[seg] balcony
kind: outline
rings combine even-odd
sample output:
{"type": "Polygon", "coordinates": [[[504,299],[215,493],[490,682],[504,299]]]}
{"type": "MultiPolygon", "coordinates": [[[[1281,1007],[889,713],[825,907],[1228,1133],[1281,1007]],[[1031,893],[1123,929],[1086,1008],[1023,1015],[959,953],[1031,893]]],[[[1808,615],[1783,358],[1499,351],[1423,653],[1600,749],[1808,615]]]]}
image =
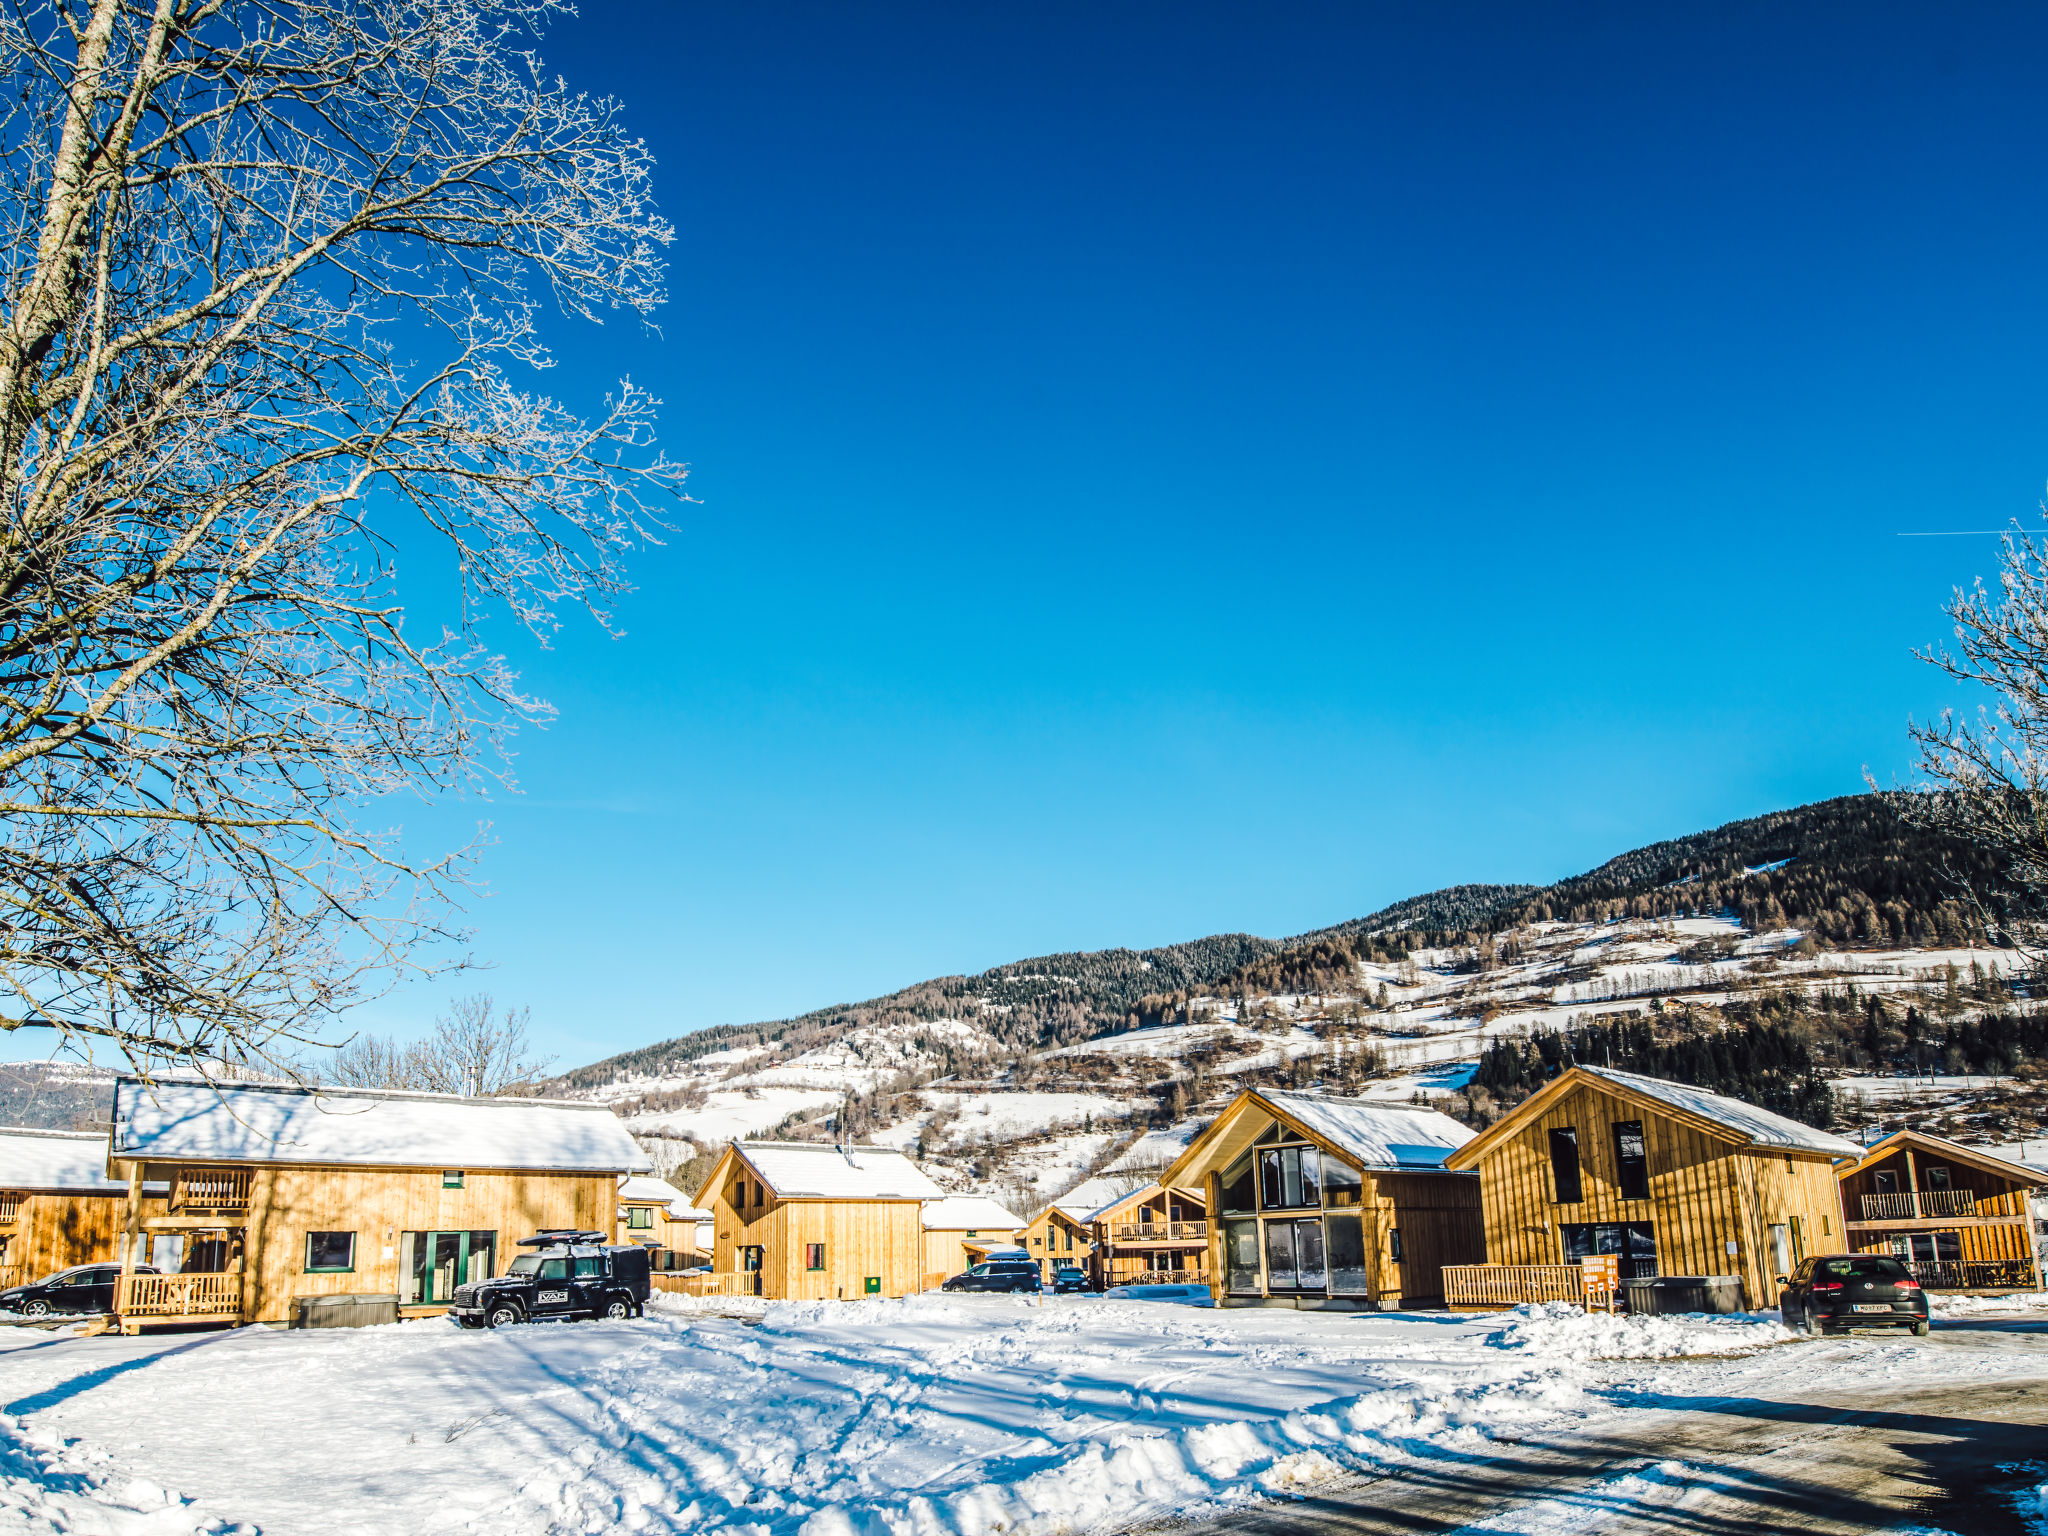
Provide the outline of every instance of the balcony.
{"type": "Polygon", "coordinates": [[[171,1275],[127,1275],[122,1281],[117,1308],[125,1327],[196,1320],[239,1320],[244,1276],[237,1273],[190,1273],[171,1275]]]}
{"type": "Polygon", "coordinates": [[[1118,1243],[1128,1243],[1205,1241],[1209,1232],[1207,1220],[1194,1221],[1138,1223],[1114,1226],[1111,1232],[1111,1240],[1118,1243]]]}
{"type": "Polygon", "coordinates": [[[15,1191],[0,1191],[0,1225],[13,1225],[18,1223],[21,1208],[27,1197],[24,1193],[15,1191]]]}
{"type": "Polygon", "coordinates": [[[1865,1195],[1861,1197],[1863,1222],[1941,1218],[1975,1218],[1978,1214],[1973,1190],[1951,1189],[1865,1195]]]}
{"type": "Polygon", "coordinates": [[[204,1168],[180,1167],[172,1182],[168,1209],[171,1214],[194,1214],[199,1212],[228,1215],[246,1215],[249,1210],[252,1170],[244,1168],[204,1168]]]}

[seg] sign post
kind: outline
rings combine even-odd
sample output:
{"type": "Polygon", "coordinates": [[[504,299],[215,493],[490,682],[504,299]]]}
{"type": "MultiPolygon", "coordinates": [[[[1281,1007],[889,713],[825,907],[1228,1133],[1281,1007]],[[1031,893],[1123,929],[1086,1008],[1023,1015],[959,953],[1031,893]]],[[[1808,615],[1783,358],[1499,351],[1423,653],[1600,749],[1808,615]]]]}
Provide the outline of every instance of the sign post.
{"type": "Polygon", "coordinates": [[[1619,1255],[1608,1254],[1580,1258],[1584,1305],[1589,1311],[1597,1306],[1612,1313],[1618,1292],[1619,1255]]]}

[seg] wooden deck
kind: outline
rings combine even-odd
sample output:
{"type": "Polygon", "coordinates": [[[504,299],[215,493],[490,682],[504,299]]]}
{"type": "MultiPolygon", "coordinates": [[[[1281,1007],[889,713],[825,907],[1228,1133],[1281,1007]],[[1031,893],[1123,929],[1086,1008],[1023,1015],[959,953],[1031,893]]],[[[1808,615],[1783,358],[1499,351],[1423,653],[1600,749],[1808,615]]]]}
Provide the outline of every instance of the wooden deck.
{"type": "Polygon", "coordinates": [[[1532,1304],[1554,1301],[1582,1302],[1584,1298],[1583,1270],[1580,1265],[1500,1265],[1444,1266],[1444,1305],[1453,1310],[1498,1310],[1526,1303],[1532,1304]]]}
{"type": "Polygon", "coordinates": [[[193,1273],[174,1275],[127,1275],[121,1283],[116,1307],[124,1332],[134,1332],[143,1327],[201,1321],[240,1322],[244,1276],[238,1273],[193,1273]]]}
{"type": "Polygon", "coordinates": [[[653,1288],[677,1294],[696,1297],[751,1297],[759,1294],[758,1274],[750,1272],[733,1272],[702,1274],[683,1274],[656,1272],[650,1274],[650,1282],[653,1288]]]}

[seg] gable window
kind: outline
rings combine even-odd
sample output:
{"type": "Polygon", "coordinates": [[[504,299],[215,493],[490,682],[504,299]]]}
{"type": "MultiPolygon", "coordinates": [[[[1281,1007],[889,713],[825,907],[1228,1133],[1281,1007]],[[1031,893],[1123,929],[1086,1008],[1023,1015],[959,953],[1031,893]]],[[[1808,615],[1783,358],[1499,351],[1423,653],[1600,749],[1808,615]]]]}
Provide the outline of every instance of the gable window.
{"type": "Polygon", "coordinates": [[[461,1170],[444,1170],[442,1177],[442,1188],[447,1189],[463,1189],[465,1185],[465,1173],[461,1170]]]}
{"type": "Polygon", "coordinates": [[[304,1271],[308,1273],[353,1271],[355,1236],[354,1231],[309,1231],[306,1235],[304,1271]]]}
{"type": "Polygon", "coordinates": [[[1247,1153],[1225,1172],[1221,1181],[1221,1211],[1226,1214],[1249,1213],[1255,1209],[1255,1160],[1253,1154],[1247,1153]]]}
{"type": "Polygon", "coordinates": [[[1945,1191],[1951,1188],[1950,1169],[1944,1165],[1928,1165],[1924,1169],[1928,1190],[1945,1191]]]}
{"type": "Polygon", "coordinates": [[[1575,1126],[1552,1128],[1547,1135],[1555,1188],[1554,1203],[1573,1204],[1581,1202],[1580,1159],[1575,1126]]]}
{"type": "Polygon", "coordinates": [[[1285,1147],[1259,1152],[1261,1204],[1263,1209],[1296,1209],[1318,1206],[1321,1202],[1319,1153],[1310,1147],[1285,1147]]]}
{"type": "Polygon", "coordinates": [[[1359,1171],[1334,1158],[1325,1156],[1320,1162],[1325,1206],[1336,1208],[1358,1207],[1362,1197],[1362,1175],[1359,1171]]]}
{"type": "Polygon", "coordinates": [[[817,1272],[825,1269],[825,1245],[821,1243],[810,1243],[805,1245],[806,1271],[817,1272]]]}
{"type": "Polygon", "coordinates": [[[1618,1174],[1619,1193],[1622,1199],[1643,1200],[1650,1198],[1645,1139],[1642,1121],[1614,1122],[1612,1128],[1618,1174]]]}
{"type": "Polygon", "coordinates": [[[1874,1183],[1876,1194],[1899,1194],[1899,1175],[1894,1169],[1881,1169],[1874,1172],[1874,1183]]]}

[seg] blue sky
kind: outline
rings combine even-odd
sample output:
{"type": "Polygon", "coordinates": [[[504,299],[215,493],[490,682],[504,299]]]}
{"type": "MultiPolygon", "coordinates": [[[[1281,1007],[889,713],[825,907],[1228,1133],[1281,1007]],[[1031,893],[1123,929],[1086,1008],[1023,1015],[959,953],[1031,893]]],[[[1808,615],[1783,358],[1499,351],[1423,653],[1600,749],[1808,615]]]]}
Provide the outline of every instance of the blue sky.
{"type": "MultiPolygon", "coordinates": [[[[561,720],[520,740],[522,798],[409,815],[420,847],[483,815],[496,830],[471,920],[491,991],[524,1004],[565,1066],[711,1023],[777,1016],[1049,950],[1164,943],[1220,930],[1298,933],[1454,881],[1556,879],[1641,843],[1858,787],[1906,768],[1905,719],[1949,698],[1909,648],[1940,637],[1947,587],[1992,570],[1993,540],[1896,537],[2035,517],[2047,474],[2043,13],[1924,7],[1516,7],[589,5],[546,49],[573,84],[616,93],[660,157],[659,199],[679,230],[660,335],[561,325],[555,391],[588,401],[621,371],[665,397],[664,436],[697,494],[668,543],[641,556],[618,641],[575,626],[547,654],[506,642],[561,720]]],[[[437,984],[364,1008],[359,1023],[409,1033],[450,994],[437,984]]]]}

